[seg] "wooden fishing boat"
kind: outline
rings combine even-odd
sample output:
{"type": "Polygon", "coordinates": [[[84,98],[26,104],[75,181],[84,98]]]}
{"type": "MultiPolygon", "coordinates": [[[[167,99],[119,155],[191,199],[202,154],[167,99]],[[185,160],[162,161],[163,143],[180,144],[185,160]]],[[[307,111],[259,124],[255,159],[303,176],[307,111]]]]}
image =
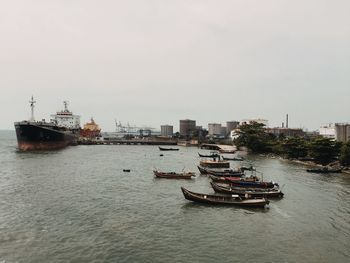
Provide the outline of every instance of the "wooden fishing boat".
{"type": "Polygon", "coordinates": [[[222,168],[209,168],[205,167],[197,166],[200,173],[204,175],[207,174],[211,173],[214,174],[218,174],[219,177],[219,174],[228,174],[229,176],[233,176],[242,174],[243,173],[239,170],[235,170],[228,168],[230,169],[222,168]]]}
{"type": "Polygon", "coordinates": [[[242,161],[245,160],[241,157],[235,157],[231,158],[222,156],[223,160],[234,161],[242,161]]]}
{"type": "Polygon", "coordinates": [[[273,182],[269,182],[261,181],[263,182],[255,181],[234,181],[229,178],[231,177],[226,177],[226,179],[231,185],[236,186],[243,187],[260,188],[274,188],[279,185],[273,182]]]}
{"type": "MultiPolygon", "coordinates": [[[[229,184],[230,182],[226,180],[226,177],[217,176],[213,175],[209,175],[209,176],[212,181],[226,184],[229,184]]],[[[229,177],[234,181],[239,181],[243,178],[239,177],[237,177],[231,176],[233,177],[229,177]]]]}
{"type": "Polygon", "coordinates": [[[203,160],[199,162],[202,167],[215,168],[228,168],[230,167],[230,163],[228,161],[214,160],[203,160]]]}
{"type": "Polygon", "coordinates": [[[248,190],[244,188],[234,187],[229,186],[225,185],[221,185],[211,181],[211,185],[215,192],[219,193],[228,194],[235,194],[242,195],[246,196],[247,195],[250,197],[255,197],[276,198],[281,198],[285,195],[278,189],[258,189],[260,190],[254,189],[250,189],[248,190]]]}
{"type": "Polygon", "coordinates": [[[215,153],[209,154],[211,155],[206,155],[198,153],[199,157],[206,158],[218,158],[221,156],[219,154],[215,153]]]}
{"type": "Polygon", "coordinates": [[[228,184],[231,184],[234,180],[234,182],[238,181],[236,182],[259,182],[260,179],[257,177],[253,176],[249,177],[233,176],[228,177],[222,176],[218,176],[210,174],[209,176],[212,181],[217,182],[228,184]]]}
{"type": "Polygon", "coordinates": [[[305,170],[310,173],[341,173],[342,169],[340,168],[336,169],[325,167],[321,168],[309,169],[305,170]]]}
{"type": "Polygon", "coordinates": [[[192,177],[195,177],[195,173],[191,172],[178,173],[172,172],[162,172],[154,170],[153,172],[155,176],[155,177],[159,178],[172,179],[192,179],[192,177]]]}
{"type": "Polygon", "coordinates": [[[243,177],[246,175],[243,172],[234,170],[225,171],[216,171],[207,169],[207,174],[216,176],[221,177],[243,177]]]}
{"type": "Polygon", "coordinates": [[[159,150],[162,151],[179,151],[179,149],[177,148],[167,148],[159,147],[159,150]]]}
{"type": "Polygon", "coordinates": [[[260,207],[262,208],[266,206],[269,202],[267,199],[263,198],[250,199],[237,195],[220,195],[204,194],[192,192],[182,187],[181,187],[184,197],[188,200],[207,204],[218,205],[229,205],[233,206],[252,207],[260,207]]]}
{"type": "Polygon", "coordinates": [[[215,182],[218,182],[228,184],[232,186],[246,188],[260,188],[269,189],[278,187],[278,184],[273,182],[269,182],[261,181],[256,176],[243,178],[231,177],[221,177],[210,175],[209,175],[211,179],[215,182]]]}

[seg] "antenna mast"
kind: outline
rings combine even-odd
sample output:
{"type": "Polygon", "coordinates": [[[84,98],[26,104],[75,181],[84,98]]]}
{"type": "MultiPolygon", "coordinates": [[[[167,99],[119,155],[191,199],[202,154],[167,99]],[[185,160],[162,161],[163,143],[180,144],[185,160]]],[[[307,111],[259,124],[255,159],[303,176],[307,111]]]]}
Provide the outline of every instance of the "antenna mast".
{"type": "Polygon", "coordinates": [[[68,101],[63,101],[64,105],[64,111],[66,112],[70,111],[68,109],[68,101]]]}
{"type": "Polygon", "coordinates": [[[31,109],[31,116],[30,121],[35,121],[34,118],[34,109],[35,105],[33,105],[37,102],[35,101],[34,100],[33,95],[31,98],[31,101],[29,101],[31,109]]]}

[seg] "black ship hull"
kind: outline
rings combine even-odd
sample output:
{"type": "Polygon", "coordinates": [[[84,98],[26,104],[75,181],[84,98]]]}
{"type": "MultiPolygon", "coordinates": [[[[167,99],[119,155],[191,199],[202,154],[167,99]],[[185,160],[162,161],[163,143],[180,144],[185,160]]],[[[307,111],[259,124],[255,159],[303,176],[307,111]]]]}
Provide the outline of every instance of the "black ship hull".
{"type": "Polygon", "coordinates": [[[40,122],[28,122],[16,122],[15,126],[19,150],[23,151],[40,150],[54,150],[63,148],[69,145],[75,145],[78,139],[78,135],[69,130],[55,125],[50,123],[40,122]]]}

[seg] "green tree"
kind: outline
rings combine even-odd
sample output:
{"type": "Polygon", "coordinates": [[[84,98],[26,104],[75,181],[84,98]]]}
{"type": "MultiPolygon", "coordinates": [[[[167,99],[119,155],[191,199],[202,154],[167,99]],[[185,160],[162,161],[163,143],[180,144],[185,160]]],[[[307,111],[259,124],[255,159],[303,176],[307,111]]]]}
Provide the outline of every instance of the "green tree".
{"type": "Polygon", "coordinates": [[[307,143],[305,139],[301,137],[289,137],[281,142],[281,153],[286,157],[291,159],[294,158],[304,157],[308,155],[308,150],[307,143]]]}
{"type": "Polygon", "coordinates": [[[346,166],[350,166],[350,141],[347,141],[349,142],[343,144],[341,149],[340,156],[340,161],[342,165],[346,166]]]}
{"type": "Polygon", "coordinates": [[[258,123],[254,122],[254,123],[242,125],[237,132],[238,136],[234,141],[234,144],[239,147],[241,146],[245,146],[246,147],[250,150],[255,153],[262,153],[266,151],[267,151],[269,144],[269,135],[267,134],[263,124],[258,123]]]}
{"type": "Polygon", "coordinates": [[[312,139],[309,145],[309,155],[314,158],[316,162],[321,164],[324,165],[328,164],[338,157],[340,153],[340,150],[341,144],[340,144],[332,139],[323,137],[317,137],[312,139]]]}

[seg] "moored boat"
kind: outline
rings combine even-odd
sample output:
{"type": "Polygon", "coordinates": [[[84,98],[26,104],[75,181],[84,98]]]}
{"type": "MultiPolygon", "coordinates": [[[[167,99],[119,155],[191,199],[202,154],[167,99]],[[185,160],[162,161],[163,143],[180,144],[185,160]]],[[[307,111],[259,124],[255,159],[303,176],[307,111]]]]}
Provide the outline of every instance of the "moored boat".
{"type": "Polygon", "coordinates": [[[210,174],[218,176],[224,176],[228,177],[233,176],[237,176],[241,177],[244,176],[244,172],[239,168],[240,169],[222,168],[209,168],[205,167],[197,166],[201,174],[205,175],[210,174]]]}
{"type": "Polygon", "coordinates": [[[223,160],[234,161],[243,161],[245,160],[241,157],[235,157],[231,158],[223,156],[222,155],[223,160]]]}
{"type": "Polygon", "coordinates": [[[269,202],[267,199],[263,198],[250,199],[237,195],[218,195],[208,194],[196,193],[188,190],[183,187],[181,187],[181,189],[185,198],[185,199],[196,202],[215,205],[229,205],[233,206],[252,207],[260,207],[262,208],[266,206],[269,202]]]}
{"type": "Polygon", "coordinates": [[[204,160],[200,161],[200,166],[204,167],[213,168],[228,168],[230,167],[230,163],[228,161],[214,160],[204,160]]]}
{"type": "Polygon", "coordinates": [[[218,182],[228,184],[232,186],[246,188],[262,188],[266,189],[269,188],[269,189],[278,187],[278,183],[261,181],[260,182],[259,178],[253,176],[253,177],[240,178],[234,177],[221,177],[210,175],[210,177],[214,182],[218,182]]]}
{"type": "Polygon", "coordinates": [[[29,121],[14,122],[18,145],[18,149],[22,151],[39,150],[54,150],[63,148],[69,145],[76,145],[77,143],[80,127],[80,116],[75,115],[67,109],[68,102],[64,102],[65,109],[52,116],[51,122],[46,122],[45,120],[39,121],[35,121],[34,116],[34,104],[36,103],[32,97],[30,102],[31,110],[31,117],[29,121]]]}
{"type": "Polygon", "coordinates": [[[206,155],[198,153],[199,157],[206,158],[219,158],[220,156],[220,155],[216,153],[212,153],[208,155],[206,155]]]}
{"type": "Polygon", "coordinates": [[[155,176],[155,177],[159,178],[172,179],[192,179],[192,177],[195,177],[195,173],[191,172],[176,173],[174,172],[162,172],[154,170],[153,172],[155,176]]]}
{"type": "Polygon", "coordinates": [[[162,151],[179,151],[179,148],[169,148],[159,147],[159,150],[162,151]]]}
{"type": "Polygon", "coordinates": [[[257,197],[276,198],[281,198],[285,195],[278,189],[248,189],[218,184],[214,182],[211,182],[211,185],[215,192],[220,193],[226,194],[230,194],[247,195],[251,197],[257,197]]]}

